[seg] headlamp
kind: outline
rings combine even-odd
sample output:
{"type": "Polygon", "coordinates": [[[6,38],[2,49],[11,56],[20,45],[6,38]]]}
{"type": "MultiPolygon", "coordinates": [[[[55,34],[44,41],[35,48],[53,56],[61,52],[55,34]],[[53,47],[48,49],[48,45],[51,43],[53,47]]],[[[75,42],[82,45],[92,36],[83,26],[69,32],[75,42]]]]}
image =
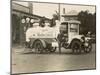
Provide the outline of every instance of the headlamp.
{"type": "Polygon", "coordinates": [[[85,42],[85,37],[83,35],[81,38],[82,43],[83,42],[85,42]]]}

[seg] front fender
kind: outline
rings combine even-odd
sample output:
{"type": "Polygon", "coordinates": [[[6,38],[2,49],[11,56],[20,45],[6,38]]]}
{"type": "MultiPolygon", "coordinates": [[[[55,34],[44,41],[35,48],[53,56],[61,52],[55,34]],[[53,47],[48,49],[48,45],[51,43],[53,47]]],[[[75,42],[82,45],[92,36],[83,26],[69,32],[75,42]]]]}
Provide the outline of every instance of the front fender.
{"type": "Polygon", "coordinates": [[[70,38],[69,38],[68,42],[69,44],[75,39],[82,41],[81,37],[84,37],[84,35],[76,35],[74,36],[70,38]]]}

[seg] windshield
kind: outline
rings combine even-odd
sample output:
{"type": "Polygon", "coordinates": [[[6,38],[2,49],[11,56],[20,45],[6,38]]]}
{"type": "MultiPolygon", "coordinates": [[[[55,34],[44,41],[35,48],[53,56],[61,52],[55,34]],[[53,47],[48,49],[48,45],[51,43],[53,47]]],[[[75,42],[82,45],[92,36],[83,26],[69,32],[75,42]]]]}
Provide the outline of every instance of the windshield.
{"type": "Polygon", "coordinates": [[[65,33],[69,32],[68,31],[68,23],[61,23],[60,30],[64,32],[65,33]]]}
{"type": "Polygon", "coordinates": [[[76,23],[71,23],[70,26],[70,32],[78,32],[78,24],[76,23]]]}

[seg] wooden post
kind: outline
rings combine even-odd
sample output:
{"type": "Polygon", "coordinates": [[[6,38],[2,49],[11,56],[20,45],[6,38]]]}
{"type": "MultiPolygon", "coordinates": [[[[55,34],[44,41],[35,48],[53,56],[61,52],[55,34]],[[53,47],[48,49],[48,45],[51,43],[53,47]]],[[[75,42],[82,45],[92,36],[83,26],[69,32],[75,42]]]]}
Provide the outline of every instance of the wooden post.
{"type": "Polygon", "coordinates": [[[59,2],[58,6],[59,18],[59,22],[60,20],[60,4],[59,2]]]}
{"type": "Polygon", "coordinates": [[[30,2],[28,3],[29,9],[29,13],[33,14],[33,6],[32,2],[30,2]]]}

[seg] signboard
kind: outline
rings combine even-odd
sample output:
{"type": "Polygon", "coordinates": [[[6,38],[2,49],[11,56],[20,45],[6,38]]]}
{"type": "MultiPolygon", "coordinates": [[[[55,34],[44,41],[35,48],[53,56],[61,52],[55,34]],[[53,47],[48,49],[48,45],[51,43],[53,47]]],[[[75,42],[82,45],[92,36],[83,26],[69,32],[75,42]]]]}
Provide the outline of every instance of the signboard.
{"type": "Polygon", "coordinates": [[[58,28],[56,27],[51,27],[53,28],[46,26],[48,27],[38,27],[40,26],[36,27],[30,28],[26,31],[26,41],[29,41],[29,38],[56,38],[58,34],[58,28]]]}

